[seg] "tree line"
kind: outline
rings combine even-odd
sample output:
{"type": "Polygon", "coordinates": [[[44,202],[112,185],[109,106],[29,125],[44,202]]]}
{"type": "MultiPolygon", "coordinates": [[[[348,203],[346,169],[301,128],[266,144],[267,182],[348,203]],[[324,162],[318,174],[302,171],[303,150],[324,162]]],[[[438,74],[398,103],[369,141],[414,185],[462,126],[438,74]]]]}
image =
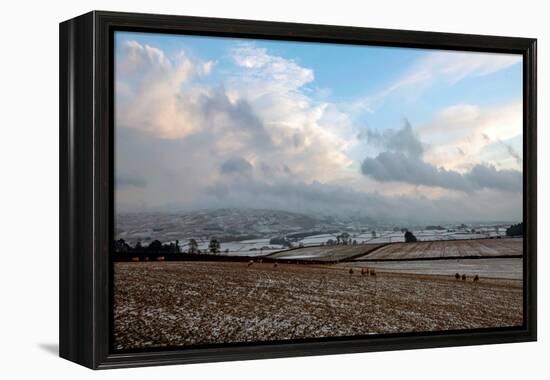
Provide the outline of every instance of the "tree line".
{"type": "Polygon", "coordinates": [[[164,244],[158,240],[153,240],[147,245],[143,245],[139,241],[133,246],[123,239],[119,239],[114,242],[115,253],[127,254],[176,254],[200,254],[204,253],[217,254],[221,252],[221,244],[217,239],[213,238],[209,241],[208,250],[201,250],[196,239],[190,239],[185,247],[180,246],[179,240],[164,244]]]}
{"type": "Polygon", "coordinates": [[[524,232],[523,222],[516,224],[511,226],[507,229],[506,230],[506,235],[509,236],[523,236],[524,232]]]}

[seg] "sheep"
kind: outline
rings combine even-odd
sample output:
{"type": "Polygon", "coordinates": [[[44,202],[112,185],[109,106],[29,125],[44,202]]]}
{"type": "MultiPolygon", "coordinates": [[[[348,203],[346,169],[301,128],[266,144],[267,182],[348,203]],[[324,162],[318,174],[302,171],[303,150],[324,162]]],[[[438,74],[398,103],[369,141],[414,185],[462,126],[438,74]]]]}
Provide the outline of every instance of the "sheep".
{"type": "Polygon", "coordinates": [[[165,259],[165,257],[163,256],[159,256],[155,259],[158,261],[164,261],[165,259]]]}
{"type": "Polygon", "coordinates": [[[479,276],[476,274],[473,280],[473,282],[478,282],[479,280],[479,276]]]}
{"type": "Polygon", "coordinates": [[[254,261],[253,260],[249,260],[249,261],[247,265],[249,267],[253,265],[254,261]]]}
{"type": "Polygon", "coordinates": [[[273,266],[275,268],[279,267],[278,266],[278,264],[276,261],[273,266]]]}
{"type": "Polygon", "coordinates": [[[460,279],[460,274],[458,273],[455,274],[455,279],[458,280],[460,279]]]}
{"type": "Polygon", "coordinates": [[[353,275],[354,271],[353,272],[353,268],[350,268],[349,270],[349,274],[352,275],[353,275]]]}
{"type": "Polygon", "coordinates": [[[370,275],[372,276],[376,276],[377,274],[375,270],[376,269],[370,269],[370,275]]]}
{"type": "Polygon", "coordinates": [[[139,257],[132,257],[132,261],[136,262],[140,261],[139,257]]]}
{"type": "Polygon", "coordinates": [[[466,281],[466,277],[467,279],[466,274],[463,274],[461,278],[462,278],[462,281],[466,281]]]}
{"type": "Polygon", "coordinates": [[[369,269],[367,268],[362,268],[361,271],[361,275],[366,275],[364,274],[368,275],[369,273],[369,269]]]}

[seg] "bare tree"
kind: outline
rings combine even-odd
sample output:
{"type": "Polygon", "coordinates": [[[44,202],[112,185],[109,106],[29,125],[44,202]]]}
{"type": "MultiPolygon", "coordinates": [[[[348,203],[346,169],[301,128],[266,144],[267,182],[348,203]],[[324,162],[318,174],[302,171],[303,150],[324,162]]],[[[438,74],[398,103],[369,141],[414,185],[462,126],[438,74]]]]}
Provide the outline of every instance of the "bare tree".
{"type": "Polygon", "coordinates": [[[220,248],[221,246],[218,240],[214,238],[212,238],[209,244],[209,249],[210,253],[214,254],[218,254],[220,252],[220,248]]]}
{"type": "Polygon", "coordinates": [[[189,239],[189,242],[188,247],[189,245],[188,252],[190,254],[195,254],[199,253],[197,240],[193,239],[189,239]]]}

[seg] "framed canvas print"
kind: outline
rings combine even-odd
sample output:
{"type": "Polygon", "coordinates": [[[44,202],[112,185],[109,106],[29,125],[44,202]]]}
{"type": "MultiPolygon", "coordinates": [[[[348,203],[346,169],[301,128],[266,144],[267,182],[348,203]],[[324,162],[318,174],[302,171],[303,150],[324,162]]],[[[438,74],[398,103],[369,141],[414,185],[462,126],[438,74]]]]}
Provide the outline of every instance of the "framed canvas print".
{"type": "Polygon", "coordinates": [[[454,34],[95,11],[60,24],[60,356],[91,368],[105,368],[531,341],[536,339],[536,39],[454,34]]]}

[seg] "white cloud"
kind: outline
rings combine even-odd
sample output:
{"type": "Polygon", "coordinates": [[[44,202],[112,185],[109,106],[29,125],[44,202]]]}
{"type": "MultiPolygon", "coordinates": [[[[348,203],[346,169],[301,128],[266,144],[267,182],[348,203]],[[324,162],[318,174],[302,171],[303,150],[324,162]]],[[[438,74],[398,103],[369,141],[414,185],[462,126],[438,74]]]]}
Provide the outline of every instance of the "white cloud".
{"type": "MultiPolygon", "coordinates": [[[[311,69],[300,66],[296,61],[269,54],[265,48],[259,48],[251,44],[239,46],[231,51],[231,56],[239,67],[230,77],[226,85],[228,93],[235,99],[243,98],[247,100],[264,123],[277,147],[277,154],[281,155],[294,174],[306,180],[320,180],[325,181],[336,180],[342,176],[342,170],[353,163],[345,153],[349,143],[351,121],[342,122],[347,117],[331,104],[313,98],[305,87],[314,80],[314,73],[311,69]]],[[[262,156],[265,160],[270,158],[263,152],[262,156]]]]}
{"type": "Polygon", "coordinates": [[[468,77],[479,77],[491,74],[522,62],[522,56],[518,54],[489,53],[473,52],[436,51],[431,53],[415,62],[404,75],[379,92],[359,100],[354,104],[356,111],[371,112],[388,96],[398,92],[406,90],[416,94],[439,81],[452,85],[468,77]]]}
{"type": "Polygon", "coordinates": [[[432,80],[442,80],[452,83],[458,82],[469,76],[478,77],[494,73],[518,63],[522,63],[522,56],[518,54],[486,53],[477,52],[461,52],[442,51],[438,52],[434,52],[423,58],[412,68],[410,73],[393,85],[395,87],[407,86],[414,85],[420,82],[432,80]]]}
{"type": "MultiPolygon", "coordinates": [[[[439,217],[465,200],[453,192],[442,193],[430,188],[378,183],[363,177],[348,155],[349,150],[356,147],[352,137],[356,135],[352,117],[339,106],[328,102],[309,88],[314,79],[314,72],[293,60],[270,54],[268,50],[249,45],[241,45],[230,52],[235,65],[224,69],[224,80],[215,84],[198,79],[214,74],[218,67],[217,62],[192,59],[184,52],[169,57],[160,49],[132,41],[124,46],[116,62],[116,122],[117,128],[116,173],[120,183],[125,185],[117,188],[117,207],[158,209],[164,205],[276,207],[284,207],[310,211],[321,206],[348,211],[362,210],[373,215],[387,215],[389,211],[407,218],[422,212],[425,217],[439,217]],[[441,201],[440,207],[431,206],[427,199],[432,195],[441,201]],[[454,206],[442,207],[451,199],[454,206]]],[[[495,207],[486,210],[494,215],[513,216],[521,202],[506,202],[506,209],[495,207]]],[[[464,121],[472,120],[479,111],[472,108],[464,121]]],[[[479,199],[479,204],[486,202],[486,195],[476,194],[479,199]]],[[[504,138],[500,131],[493,138],[504,138]]]]}
{"type": "Polygon", "coordinates": [[[125,41],[124,48],[125,55],[122,62],[118,62],[119,66],[117,68],[121,73],[139,72],[143,72],[143,70],[151,69],[170,69],[172,65],[169,59],[165,55],[163,51],[157,48],[146,45],[148,44],[143,45],[134,40],[125,41]]]}
{"type": "Polygon", "coordinates": [[[216,67],[214,63],[192,60],[182,51],[175,57],[169,57],[161,50],[133,42],[125,45],[117,63],[116,108],[116,125],[125,146],[134,148],[117,151],[117,168],[122,176],[129,176],[141,171],[148,177],[147,186],[120,188],[119,198],[129,200],[148,199],[151,205],[166,202],[188,201],[202,192],[206,186],[217,180],[224,181],[220,167],[229,160],[250,163],[250,176],[265,183],[298,179],[307,183],[315,180],[329,182],[348,175],[345,169],[352,162],[345,153],[349,134],[343,121],[345,117],[328,104],[318,101],[307,95],[303,87],[314,79],[312,70],[302,67],[294,61],[267,54],[267,50],[248,45],[239,47],[231,52],[237,64],[224,82],[207,85],[196,80],[200,76],[209,75],[216,67]]]}
{"type": "Polygon", "coordinates": [[[522,170],[517,158],[522,156],[521,146],[512,152],[509,146],[503,142],[522,136],[522,101],[516,101],[508,104],[490,107],[482,107],[475,105],[462,104],[448,107],[439,112],[429,123],[418,127],[417,131],[429,147],[425,154],[426,161],[434,165],[461,171],[466,171],[480,162],[484,162],[504,168],[522,170]],[[494,149],[487,150],[489,146],[495,144],[500,145],[494,149]]]}
{"type": "Polygon", "coordinates": [[[204,67],[192,61],[182,53],[173,59],[169,59],[162,50],[132,41],[127,41],[123,48],[123,55],[116,60],[116,82],[115,86],[116,100],[115,118],[118,126],[141,129],[161,138],[172,138],[183,137],[191,133],[199,127],[198,122],[193,111],[200,93],[194,93],[184,98],[179,97],[182,86],[189,82],[193,75],[198,75],[204,67]]]}
{"type": "MultiPolygon", "coordinates": [[[[246,74],[244,78],[237,78],[238,82],[243,80],[248,85],[253,85],[249,95],[253,94],[258,97],[266,93],[257,86],[267,82],[271,84],[268,89],[271,92],[276,91],[289,92],[287,91],[297,90],[304,85],[314,80],[314,74],[313,70],[301,66],[293,60],[273,55],[267,54],[267,49],[255,47],[253,44],[249,44],[239,46],[231,51],[231,55],[236,64],[244,68],[246,74]]],[[[238,72],[239,75],[244,72],[238,72]]]]}

